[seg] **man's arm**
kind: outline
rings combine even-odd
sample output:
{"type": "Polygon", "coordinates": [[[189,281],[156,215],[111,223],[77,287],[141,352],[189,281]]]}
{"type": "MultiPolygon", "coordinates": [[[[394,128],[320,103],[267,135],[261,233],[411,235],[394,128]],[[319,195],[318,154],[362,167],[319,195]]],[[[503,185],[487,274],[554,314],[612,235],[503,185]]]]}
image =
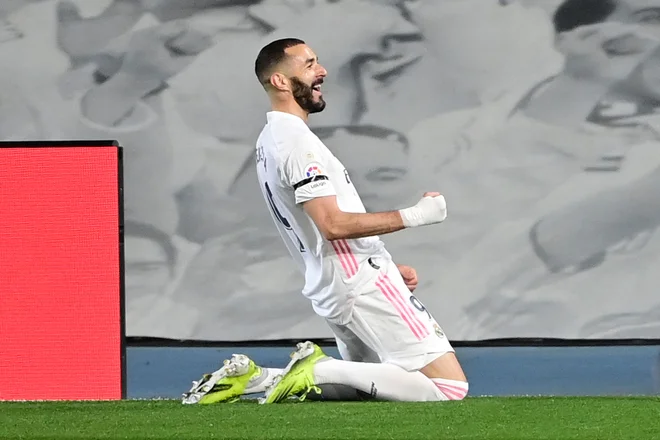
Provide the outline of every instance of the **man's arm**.
{"type": "Polygon", "coordinates": [[[381,235],[395,232],[405,228],[401,214],[397,211],[392,211],[373,213],[349,213],[341,211],[337,205],[336,196],[325,196],[316,198],[303,203],[303,208],[312,219],[326,240],[350,239],[381,235]]]}
{"type": "Polygon", "coordinates": [[[391,233],[407,228],[442,222],[447,217],[446,204],[443,196],[438,193],[426,192],[416,206],[400,210],[374,213],[349,213],[341,211],[338,206],[335,196],[316,197],[303,203],[303,208],[312,219],[326,240],[350,239],[366,237],[391,233]]]}
{"type": "Polygon", "coordinates": [[[445,198],[438,193],[426,193],[415,206],[401,210],[375,213],[350,213],[342,211],[338,206],[334,184],[323,171],[328,168],[324,158],[325,154],[319,149],[314,140],[302,135],[290,141],[299,144],[278,168],[283,184],[293,189],[296,204],[301,204],[326,240],[350,239],[366,237],[391,233],[406,228],[442,222],[447,217],[445,198]]]}

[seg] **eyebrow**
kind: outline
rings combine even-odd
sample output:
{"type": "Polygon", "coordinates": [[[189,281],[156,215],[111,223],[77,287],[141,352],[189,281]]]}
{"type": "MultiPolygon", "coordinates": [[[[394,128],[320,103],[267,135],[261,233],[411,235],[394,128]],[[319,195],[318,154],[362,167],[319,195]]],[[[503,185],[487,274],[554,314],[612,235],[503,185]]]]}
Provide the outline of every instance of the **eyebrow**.
{"type": "Polygon", "coordinates": [[[310,58],[306,60],[306,65],[310,65],[316,61],[317,63],[318,61],[318,57],[314,58],[310,58]]]}

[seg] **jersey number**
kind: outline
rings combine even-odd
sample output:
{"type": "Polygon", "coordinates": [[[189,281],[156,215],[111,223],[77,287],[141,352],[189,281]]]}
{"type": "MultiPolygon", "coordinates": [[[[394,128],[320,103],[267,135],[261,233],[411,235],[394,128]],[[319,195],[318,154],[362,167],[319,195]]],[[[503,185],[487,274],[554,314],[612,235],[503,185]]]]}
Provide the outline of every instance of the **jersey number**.
{"type": "Polygon", "coordinates": [[[431,320],[433,319],[431,314],[430,313],[422,303],[413,295],[410,295],[410,300],[413,306],[418,310],[423,313],[425,312],[428,316],[430,321],[431,320]]]}
{"type": "Polygon", "coordinates": [[[273,213],[276,218],[286,229],[292,233],[298,242],[300,252],[305,252],[305,249],[301,241],[295,232],[292,228],[288,220],[281,214],[276,205],[273,196],[272,192],[267,182],[265,182],[264,185],[269,205],[273,213]]]}

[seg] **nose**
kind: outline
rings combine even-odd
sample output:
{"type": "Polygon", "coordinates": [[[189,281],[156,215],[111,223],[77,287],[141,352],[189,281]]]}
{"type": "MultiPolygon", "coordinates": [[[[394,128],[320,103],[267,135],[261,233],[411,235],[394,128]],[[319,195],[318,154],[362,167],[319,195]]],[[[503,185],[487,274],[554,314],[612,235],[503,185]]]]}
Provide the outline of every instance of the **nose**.
{"type": "Polygon", "coordinates": [[[318,64],[317,71],[317,76],[321,77],[323,78],[327,76],[327,71],[322,65],[318,64]]]}

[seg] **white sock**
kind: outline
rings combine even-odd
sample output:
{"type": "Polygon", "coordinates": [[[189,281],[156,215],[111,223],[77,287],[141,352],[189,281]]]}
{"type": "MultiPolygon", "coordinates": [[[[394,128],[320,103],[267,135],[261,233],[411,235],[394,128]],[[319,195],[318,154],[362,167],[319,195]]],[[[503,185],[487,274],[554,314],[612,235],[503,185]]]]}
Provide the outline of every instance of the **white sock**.
{"type": "MultiPolygon", "coordinates": [[[[430,379],[420,372],[409,372],[397,366],[390,364],[360,363],[330,359],[319,361],[315,366],[314,372],[316,384],[323,388],[322,384],[338,384],[350,386],[380,400],[399,401],[437,401],[454,400],[444,393],[440,387],[433,381],[441,380],[443,385],[456,387],[456,381],[452,381],[451,385],[442,379],[430,379]]],[[[467,383],[462,382],[467,389],[467,383]]],[[[454,391],[453,397],[458,394],[454,391]]]]}
{"type": "Polygon", "coordinates": [[[267,368],[261,367],[261,374],[250,379],[244,393],[245,394],[263,393],[273,382],[276,376],[282,373],[284,369],[271,368],[267,368]]]}

